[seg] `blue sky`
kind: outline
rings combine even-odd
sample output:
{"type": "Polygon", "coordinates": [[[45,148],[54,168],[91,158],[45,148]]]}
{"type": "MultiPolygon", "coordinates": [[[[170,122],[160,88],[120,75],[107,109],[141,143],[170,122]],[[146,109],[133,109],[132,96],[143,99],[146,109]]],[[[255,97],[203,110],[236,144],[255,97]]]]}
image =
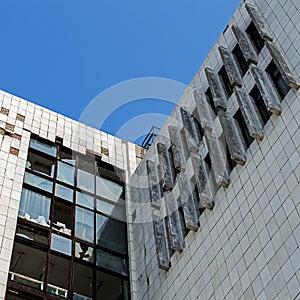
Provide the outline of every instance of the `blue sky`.
{"type": "MultiPolygon", "coordinates": [[[[79,119],[83,111],[90,101],[103,91],[121,82],[140,77],[162,77],[188,84],[200,66],[203,60],[223,30],[239,4],[240,0],[225,1],[221,0],[202,1],[190,0],[182,1],[174,0],[152,1],[138,0],[1,0],[0,5],[1,16],[0,21],[1,46],[0,51],[1,68],[0,77],[0,88],[11,93],[75,119],[79,119]]],[[[117,133],[120,126],[136,116],[150,113],[169,114],[173,106],[168,104],[141,100],[132,102],[116,110],[103,124],[102,129],[113,134],[117,133]]]]}

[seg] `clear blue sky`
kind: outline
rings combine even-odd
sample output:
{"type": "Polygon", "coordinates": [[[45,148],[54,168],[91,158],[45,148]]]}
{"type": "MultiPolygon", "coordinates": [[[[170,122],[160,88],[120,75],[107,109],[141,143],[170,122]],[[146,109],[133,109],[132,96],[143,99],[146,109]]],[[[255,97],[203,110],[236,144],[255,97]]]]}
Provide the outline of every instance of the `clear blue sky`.
{"type": "MultiPolygon", "coordinates": [[[[86,106],[94,97],[106,89],[123,81],[139,77],[164,77],[188,84],[222,31],[239,4],[240,0],[225,1],[221,0],[212,0],[208,1],[196,0],[86,0],[0,0],[0,34],[1,38],[0,55],[1,64],[0,79],[0,89],[4,90],[77,120],[86,106]]],[[[151,104],[147,102],[125,106],[113,114],[101,128],[108,132],[115,134],[120,124],[141,113],[160,112],[168,114],[172,107],[151,104]]]]}

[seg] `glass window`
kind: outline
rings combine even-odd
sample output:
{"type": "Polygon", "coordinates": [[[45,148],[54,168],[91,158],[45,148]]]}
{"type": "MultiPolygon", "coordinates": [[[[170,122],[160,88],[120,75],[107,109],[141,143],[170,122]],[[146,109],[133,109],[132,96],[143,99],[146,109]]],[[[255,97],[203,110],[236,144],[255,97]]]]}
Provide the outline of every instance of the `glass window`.
{"type": "Polygon", "coordinates": [[[234,55],[238,66],[241,74],[243,77],[247,71],[249,67],[240,48],[238,44],[237,44],[233,50],[232,52],[234,55]]]}
{"type": "Polygon", "coordinates": [[[53,250],[67,255],[71,255],[72,249],[72,241],[69,239],[56,234],[52,234],[51,241],[51,250],[53,250]]]}
{"type": "Polygon", "coordinates": [[[55,196],[59,197],[60,198],[64,199],[68,201],[73,202],[73,190],[62,185],[58,184],[56,184],[55,189],[55,196]]]}
{"type": "Polygon", "coordinates": [[[59,159],[63,162],[65,162],[74,166],[75,166],[76,161],[75,156],[76,156],[74,153],[73,155],[71,150],[60,146],[59,149],[58,155],[59,159]]]}
{"type": "Polygon", "coordinates": [[[230,97],[233,92],[232,86],[231,85],[226,71],[224,66],[223,66],[218,73],[220,77],[221,81],[222,84],[225,89],[225,93],[227,94],[227,97],[230,97]]]}
{"type": "Polygon", "coordinates": [[[93,248],[86,244],[81,242],[76,242],[75,245],[75,257],[81,260],[82,260],[93,263],[94,261],[94,259],[93,248]]]}
{"type": "Polygon", "coordinates": [[[94,193],[94,175],[88,172],[78,169],[77,172],[77,187],[86,191],[91,192],[89,193],[94,193]]]}
{"type": "Polygon", "coordinates": [[[76,207],[75,222],[75,236],[79,238],[87,241],[92,242],[94,241],[94,213],[91,211],[78,207],[76,207]]]}
{"type": "Polygon", "coordinates": [[[18,242],[15,242],[12,257],[10,266],[10,270],[14,275],[13,280],[36,288],[40,290],[43,285],[44,275],[45,277],[46,261],[47,253],[41,250],[22,244],[18,242]]]}
{"type": "MultiPolygon", "coordinates": [[[[93,268],[76,262],[74,264],[74,285],[73,289],[74,291],[74,295],[73,299],[81,299],[83,300],[92,299],[93,287],[93,268]]],[[[101,299],[106,299],[103,295],[101,299]]]]}
{"type": "Polygon", "coordinates": [[[53,184],[52,182],[48,180],[33,174],[28,172],[25,172],[24,183],[26,183],[33,186],[48,192],[51,193],[52,193],[53,189],[53,184]]]}
{"type": "Polygon", "coordinates": [[[258,111],[258,114],[263,125],[265,125],[268,121],[269,120],[272,113],[268,111],[268,110],[258,89],[257,86],[253,86],[255,87],[251,90],[250,95],[254,101],[255,104],[258,111]]]}
{"type": "Polygon", "coordinates": [[[245,144],[247,148],[250,146],[254,139],[255,138],[251,137],[248,131],[248,127],[247,126],[244,118],[242,114],[240,109],[237,109],[239,110],[235,113],[234,118],[237,122],[241,131],[242,135],[244,139],[245,144]]]}
{"type": "Polygon", "coordinates": [[[264,41],[261,37],[255,26],[253,22],[252,21],[246,30],[246,32],[248,35],[257,53],[258,54],[259,54],[264,46],[264,41]]]}
{"type": "Polygon", "coordinates": [[[114,219],[125,221],[125,202],[123,202],[123,205],[114,205],[105,201],[101,199],[96,199],[97,210],[103,213],[108,216],[112,217],[114,219]]]}
{"type": "Polygon", "coordinates": [[[125,223],[97,214],[96,221],[96,243],[101,246],[114,251],[125,254],[126,252],[126,240],[125,227],[125,223]]]}
{"type": "Polygon", "coordinates": [[[96,255],[96,262],[97,266],[116,272],[124,275],[128,275],[128,270],[126,260],[120,257],[115,256],[98,249],[97,248],[96,255]]]}
{"type": "Polygon", "coordinates": [[[30,142],[30,148],[32,148],[38,150],[47,154],[55,157],[56,155],[56,146],[49,143],[45,142],[38,138],[39,139],[31,139],[30,142]]]}
{"type": "Polygon", "coordinates": [[[58,199],[55,199],[54,202],[52,217],[52,228],[53,228],[67,234],[71,234],[71,225],[72,209],[72,205],[66,202],[62,201],[58,199]]]}
{"type": "Polygon", "coordinates": [[[83,206],[87,208],[94,209],[94,197],[88,195],[80,192],[76,192],[76,204],[82,205],[83,206]]]}
{"type": "Polygon", "coordinates": [[[38,228],[34,228],[31,226],[24,225],[18,224],[16,231],[16,236],[20,237],[27,240],[36,242],[37,243],[48,246],[48,233],[46,230],[42,230],[38,228]]]}
{"type": "Polygon", "coordinates": [[[53,177],[54,171],[54,161],[43,157],[39,155],[29,151],[27,160],[26,167],[32,170],[43,174],[49,176],[53,177]]]}
{"type": "Polygon", "coordinates": [[[69,271],[69,260],[55,255],[51,253],[48,275],[48,280],[47,291],[51,293],[62,297],[67,298],[68,294],[69,278],[70,278],[69,271]]]}
{"type": "Polygon", "coordinates": [[[123,299],[122,296],[122,282],[120,278],[105,273],[97,269],[96,276],[97,294],[97,300],[114,300],[123,299]]]}
{"type": "Polygon", "coordinates": [[[57,166],[57,179],[71,185],[74,185],[75,171],[75,170],[74,166],[69,165],[62,162],[58,161],[57,166]]]}
{"type": "Polygon", "coordinates": [[[285,97],[288,92],[289,92],[290,88],[285,82],[278,69],[276,65],[272,60],[271,62],[266,69],[266,70],[273,82],[277,91],[280,96],[281,100],[285,97]]]}
{"type": "Polygon", "coordinates": [[[18,214],[25,219],[38,223],[38,224],[48,226],[50,210],[50,198],[42,195],[40,194],[27,189],[23,188],[21,195],[20,205],[18,214]]]}
{"type": "Polygon", "coordinates": [[[121,197],[123,193],[123,186],[121,185],[101,177],[96,176],[96,194],[101,197],[108,199],[112,201],[118,202],[121,197]]]}
{"type": "Polygon", "coordinates": [[[210,88],[208,88],[205,93],[206,100],[207,100],[210,105],[210,106],[216,116],[217,114],[217,109],[216,109],[212,94],[210,88]]]}

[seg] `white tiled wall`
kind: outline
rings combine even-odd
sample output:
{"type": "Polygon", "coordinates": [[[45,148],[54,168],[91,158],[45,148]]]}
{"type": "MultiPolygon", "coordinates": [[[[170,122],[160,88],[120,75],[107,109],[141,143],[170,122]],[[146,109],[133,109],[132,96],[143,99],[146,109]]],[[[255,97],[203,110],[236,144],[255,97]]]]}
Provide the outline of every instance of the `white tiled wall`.
{"type": "Polygon", "coordinates": [[[4,299],[7,279],[14,238],[20,198],[31,132],[51,141],[55,141],[56,136],[63,138],[63,145],[75,151],[78,151],[84,154],[88,151],[96,154],[101,155],[101,147],[108,149],[109,155],[102,154],[102,160],[126,171],[126,178],[134,171],[139,160],[137,157],[139,147],[131,143],[125,142],[117,138],[46,109],[31,103],[5,92],[0,91],[0,109],[8,109],[8,115],[0,112],[0,299],[4,299]],[[6,127],[6,132],[10,132],[20,136],[20,140],[13,136],[1,134],[6,127]],[[19,153],[10,154],[11,148],[19,150],[19,153]],[[7,127],[7,124],[15,126],[11,132],[7,127]],[[23,121],[20,121],[17,114],[25,117],[23,121]]]}
{"type": "MultiPolygon", "coordinates": [[[[300,296],[300,203],[300,135],[299,131],[300,119],[300,91],[290,90],[282,103],[282,116],[272,115],[265,127],[265,136],[262,142],[254,141],[246,152],[247,161],[244,166],[236,166],[230,176],[231,185],[226,189],[222,188],[217,191],[215,207],[212,211],[206,210],[200,217],[200,229],[196,232],[190,231],[186,237],[186,247],[182,253],[175,252],[171,259],[171,267],[168,272],[158,269],[153,227],[151,221],[151,209],[146,205],[136,208],[136,220],[142,220],[142,224],[137,222],[130,225],[130,244],[132,300],[149,299],[180,299],[295,299],[300,296]]],[[[300,17],[299,0],[274,1],[256,0],[251,2],[260,9],[269,26],[271,34],[298,82],[300,82],[300,17]]],[[[218,70],[222,64],[217,47],[223,44],[232,50],[236,42],[230,29],[231,25],[238,24],[244,31],[251,21],[242,3],[230,21],[229,27],[216,43],[190,84],[203,92],[209,87],[204,72],[205,66],[218,70]]],[[[147,186],[147,179],[145,162],[147,158],[157,162],[156,148],[152,147],[130,180],[132,202],[149,202],[149,191],[135,187],[147,186]]],[[[161,135],[167,137],[167,126],[171,124],[182,125],[176,108],[161,131],[161,135]]],[[[188,107],[191,112],[195,106],[188,88],[178,105],[188,107]]],[[[270,55],[265,47],[258,57],[260,67],[265,68],[271,60],[270,55]]],[[[248,72],[242,80],[248,93],[255,83],[248,72]]],[[[234,95],[229,98],[229,112],[237,111],[237,103],[234,95]]],[[[214,123],[218,127],[218,119],[214,123]]]]}

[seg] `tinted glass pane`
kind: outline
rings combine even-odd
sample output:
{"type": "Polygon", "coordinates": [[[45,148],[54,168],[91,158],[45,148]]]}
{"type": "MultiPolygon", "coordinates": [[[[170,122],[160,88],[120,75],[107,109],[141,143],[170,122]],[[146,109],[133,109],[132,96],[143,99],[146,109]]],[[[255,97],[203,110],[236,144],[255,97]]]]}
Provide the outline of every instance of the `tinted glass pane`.
{"type": "Polygon", "coordinates": [[[92,209],[94,209],[94,197],[88,195],[80,192],[76,192],[76,204],[78,204],[86,207],[92,209]]]}
{"type": "Polygon", "coordinates": [[[81,260],[87,261],[93,263],[94,261],[93,248],[89,246],[84,243],[75,242],[75,257],[81,260]]]}
{"type": "Polygon", "coordinates": [[[65,149],[61,147],[60,147],[58,155],[59,159],[64,162],[74,165],[75,165],[76,160],[75,157],[75,153],[74,155],[70,149],[65,149]]]}
{"type": "Polygon", "coordinates": [[[21,198],[19,210],[19,216],[23,217],[28,220],[38,223],[42,225],[48,226],[50,210],[50,201],[51,199],[47,197],[27,189],[23,188],[21,196],[21,198]]]}
{"type": "Polygon", "coordinates": [[[117,300],[122,299],[122,283],[120,278],[116,277],[113,276],[97,270],[96,275],[97,293],[97,300],[104,300],[102,299],[109,300],[117,300]]]}
{"type": "Polygon", "coordinates": [[[25,173],[24,182],[38,188],[46,191],[52,193],[53,188],[53,184],[52,182],[48,180],[33,174],[27,172],[25,173]]]}
{"type": "Polygon", "coordinates": [[[48,245],[48,233],[45,229],[45,231],[31,227],[25,226],[27,225],[22,225],[18,224],[16,232],[16,236],[23,238],[27,240],[32,241],[39,243],[43,245],[48,245]]]}
{"type": "Polygon", "coordinates": [[[11,272],[15,273],[14,280],[34,287],[40,289],[43,283],[44,278],[45,274],[46,262],[46,252],[37,249],[17,242],[15,242],[11,261],[10,270],[11,272]]]}
{"type": "Polygon", "coordinates": [[[55,234],[52,234],[51,241],[51,250],[53,250],[67,255],[71,255],[72,247],[72,242],[71,240],[55,234]]]}
{"type": "Polygon", "coordinates": [[[57,168],[57,179],[71,185],[74,185],[75,171],[75,170],[74,166],[71,166],[62,162],[58,161],[57,168]]]}
{"type": "MultiPolygon", "coordinates": [[[[93,271],[92,267],[91,267],[74,262],[74,292],[79,296],[83,296],[91,298],[93,289],[92,290],[93,282],[93,271]]],[[[85,299],[87,298],[74,297],[72,298],[75,299],[85,299]]],[[[101,298],[104,299],[106,298],[101,298]]]]}
{"type": "Polygon", "coordinates": [[[67,234],[71,234],[71,225],[72,209],[72,205],[64,201],[58,200],[60,199],[55,199],[54,202],[53,210],[52,215],[52,228],[53,228],[67,234]]]}
{"type": "Polygon", "coordinates": [[[101,178],[97,176],[96,179],[96,193],[97,195],[110,200],[117,202],[120,198],[122,196],[123,190],[123,186],[114,182],[108,180],[104,178],[101,178]]]}
{"type": "Polygon", "coordinates": [[[62,185],[58,184],[56,184],[55,189],[55,196],[59,197],[60,198],[64,199],[68,201],[73,202],[73,190],[62,185]]]}
{"type": "Polygon", "coordinates": [[[127,265],[126,260],[120,257],[115,256],[105,252],[97,249],[96,256],[96,262],[97,266],[99,266],[124,275],[128,275],[127,265]]]}
{"type": "Polygon", "coordinates": [[[68,290],[67,292],[69,281],[69,262],[67,259],[51,254],[49,267],[47,291],[53,294],[66,298],[68,294],[68,290]]]}
{"type": "Polygon", "coordinates": [[[75,222],[75,236],[82,239],[91,242],[95,241],[94,240],[94,213],[85,209],[78,207],[76,207],[75,222]]]}
{"type": "Polygon", "coordinates": [[[125,221],[125,203],[126,202],[122,201],[124,205],[118,206],[107,202],[100,199],[96,199],[97,210],[108,216],[113,218],[114,219],[125,221]]]}
{"type": "Polygon", "coordinates": [[[32,148],[40,151],[43,152],[52,156],[56,156],[56,146],[48,144],[40,140],[32,139],[31,139],[30,143],[30,147],[32,148]]]}
{"type": "Polygon", "coordinates": [[[94,175],[85,171],[78,169],[77,174],[77,187],[81,189],[85,190],[89,192],[94,193],[94,175]]]}
{"type": "Polygon", "coordinates": [[[97,214],[96,225],[96,242],[97,244],[117,252],[126,254],[126,243],[125,228],[125,224],[121,222],[101,215],[97,214]]]}
{"type": "Polygon", "coordinates": [[[28,168],[37,172],[53,177],[54,169],[54,161],[52,160],[50,160],[39,155],[31,152],[29,152],[27,161],[26,166],[28,168]]]}

